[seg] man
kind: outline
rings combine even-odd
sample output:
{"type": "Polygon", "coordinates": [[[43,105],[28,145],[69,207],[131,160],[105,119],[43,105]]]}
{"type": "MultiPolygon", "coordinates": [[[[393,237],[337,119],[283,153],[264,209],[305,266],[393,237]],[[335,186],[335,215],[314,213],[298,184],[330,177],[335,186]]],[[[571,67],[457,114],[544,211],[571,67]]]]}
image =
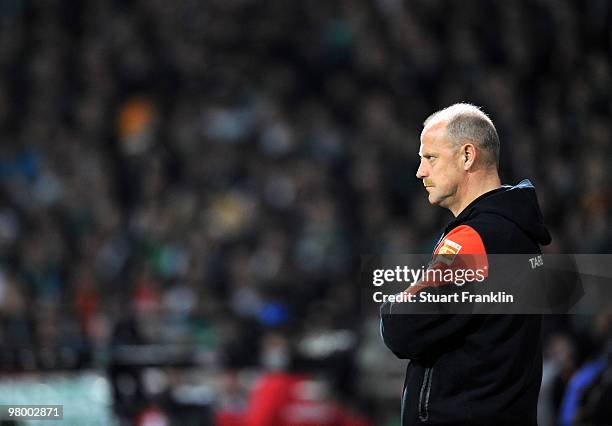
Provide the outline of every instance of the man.
{"type": "MultiPolygon", "coordinates": [[[[542,363],[540,334],[541,315],[524,315],[398,314],[410,311],[415,303],[386,303],[381,306],[381,333],[385,343],[399,358],[409,359],[402,399],[402,426],[422,424],[467,425],[536,425],[536,406],[541,379],[542,363]]],[[[419,153],[420,163],[416,176],[422,180],[430,203],[449,209],[456,218],[445,228],[432,256],[449,254],[474,257],[476,264],[486,264],[489,254],[540,254],[540,244],[549,244],[551,239],[543,223],[534,188],[527,179],[516,186],[502,186],[498,175],[499,141],[497,132],[491,120],[478,108],[469,104],[455,104],[430,116],[424,123],[419,153]]],[[[438,285],[430,282],[422,282],[405,291],[415,294],[438,285]]],[[[515,267],[517,273],[531,266],[526,262],[515,267]]]]}

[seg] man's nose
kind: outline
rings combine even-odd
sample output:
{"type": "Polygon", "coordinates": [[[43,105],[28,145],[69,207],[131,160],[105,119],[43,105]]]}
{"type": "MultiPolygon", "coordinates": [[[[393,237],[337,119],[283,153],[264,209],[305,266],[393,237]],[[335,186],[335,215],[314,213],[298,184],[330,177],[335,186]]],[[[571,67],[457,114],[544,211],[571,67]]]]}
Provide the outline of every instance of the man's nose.
{"type": "Polygon", "coordinates": [[[416,173],[416,177],[420,179],[422,179],[427,176],[426,169],[426,168],[424,165],[423,159],[420,160],[419,166],[416,173]]]}

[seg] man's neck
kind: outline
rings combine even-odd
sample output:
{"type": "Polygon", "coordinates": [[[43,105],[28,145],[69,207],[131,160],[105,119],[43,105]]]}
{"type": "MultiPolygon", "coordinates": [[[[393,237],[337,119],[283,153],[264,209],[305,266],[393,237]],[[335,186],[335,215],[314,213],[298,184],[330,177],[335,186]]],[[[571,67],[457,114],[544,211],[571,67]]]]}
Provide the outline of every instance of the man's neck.
{"type": "Polygon", "coordinates": [[[496,172],[495,174],[491,174],[484,177],[480,176],[474,176],[469,179],[464,186],[465,190],[458,198],[460,201],[456,205],[449,208],[456,218],[469,204],[482,195],[486,193],[501,187],[501,182],[496,172]]]}

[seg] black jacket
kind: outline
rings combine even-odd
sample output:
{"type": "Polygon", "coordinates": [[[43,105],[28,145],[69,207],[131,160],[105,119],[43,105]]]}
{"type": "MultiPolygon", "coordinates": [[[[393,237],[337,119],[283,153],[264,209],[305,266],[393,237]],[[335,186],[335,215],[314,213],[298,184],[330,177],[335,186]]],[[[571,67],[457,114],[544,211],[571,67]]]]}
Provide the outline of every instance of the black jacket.
{"type": "MultiPolygon", "coordinates": [[[[409,359],[402,398],[402,426],[425,424],[464,425],[536,425],[537,402],[542,371],[541,336],[541,315],[392,315],[394,304],[384,303],[381,307],[381,333],[385,343],[399,358],[409,359]]],[[[551,239],[543,223],[534,188],[527,179],[515,186],[505,186],[482,195],[461,212],[445,229],[443,237],[459,225],[469,225],[480,235],[487,254],[504,253],[540,254],[540,244],[549,244],[551,239]]]]}

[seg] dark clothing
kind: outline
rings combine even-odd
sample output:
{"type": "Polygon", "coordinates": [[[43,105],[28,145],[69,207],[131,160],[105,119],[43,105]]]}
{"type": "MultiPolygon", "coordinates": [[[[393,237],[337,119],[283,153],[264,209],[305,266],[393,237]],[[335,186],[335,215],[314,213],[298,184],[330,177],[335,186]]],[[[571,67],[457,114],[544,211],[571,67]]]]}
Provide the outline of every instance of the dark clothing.
{"type": "MultiPolygon", "coordinates": [[[[541,315],[411,315],[391,314],[399,309],[398,304],[386,302],[381,307],[381,331],[385,344],[400,358],[410,360],[407,370],[402,400],[402,426],[425,424],[466,425],[536,425],[537,402],[542,372],[541,334],[541,315]]],[[[548,244],[552,240],[543,223],[534,188],[527,179],[515,187],[505,186],[487,193],[476,199],[454,220],[445,228],[441,242],[458,227],[469,229],[482,240],[486,254],[540,254],[540,244],[548,244]]],[[[530,268],[528,264],[516,268],[530,268]]]]}

